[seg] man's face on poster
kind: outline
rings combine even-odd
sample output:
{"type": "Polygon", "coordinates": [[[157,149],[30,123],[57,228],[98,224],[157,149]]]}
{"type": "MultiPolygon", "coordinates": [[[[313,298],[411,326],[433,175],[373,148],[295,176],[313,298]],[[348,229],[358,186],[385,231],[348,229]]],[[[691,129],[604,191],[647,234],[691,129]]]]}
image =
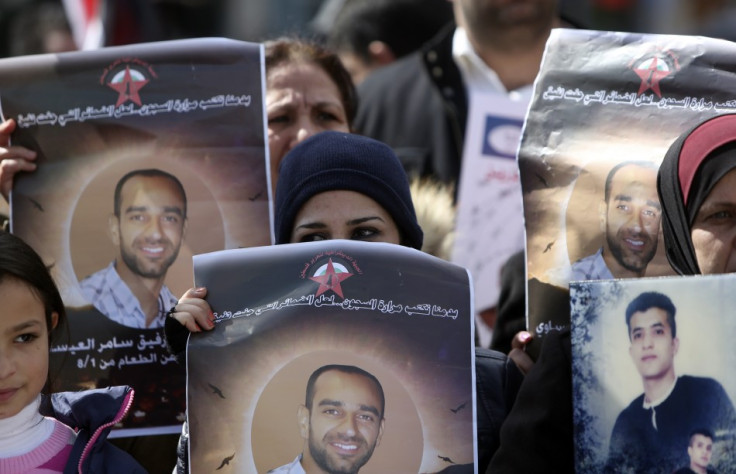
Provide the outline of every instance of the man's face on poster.
{"type": "Polygon", "coordinates": [[[605,206],[604,224],[605,238],[604,248],[613,256],[617,263],[627,270],[635,272],[643,272],[656,253],[661,219],[661,209],[656,189],[656,170],[636,165],[629,165],[623,167],[616,172],[611,182],[609,199],[605,206]]]}
{"type": "Polygon", "coordinates": [[[299,412],[299,422],[302,437],[307,441],[308,451],[304,452],[303,465],[305,469],[314,463],[322,472],[333,474],[355,474],[370,459],[376,446],[380,443],[384,425],[381,395],[374,382],[363,375],[331,370],[319,375],[314,386],[314,395],[311,407],[301,406],[299,412]]]}
{"type": "Polygon", "coordinates": [[[647,379],[660,379],[670,372],[674,373],[674,359],[679,347],[679,340],[672,335],[672,329],[668,321],[667,312],[661,308],[653,307],[647,310],[633,313],[630,322],[630,355],[642,378],[647,379]]]}
{"type": "Polygon", "coordinates": [[[113,241],[120,248],[120,258],[133,273],[146,278],[163,278],[171,264],[176,260],[180,248],[185,227],[185,201],[176,184],[166,177],[133,176],[122,187],[119,217],[111,216],[110,224],[113,241]]]}
{"type": "Polygon", "coordinates": [[[692,437],[688,450],[688,454],[692,464],[704,470],[709,466],[711,460],[713,441],[710,437],[700,434],[694,434],[692,437]]]}

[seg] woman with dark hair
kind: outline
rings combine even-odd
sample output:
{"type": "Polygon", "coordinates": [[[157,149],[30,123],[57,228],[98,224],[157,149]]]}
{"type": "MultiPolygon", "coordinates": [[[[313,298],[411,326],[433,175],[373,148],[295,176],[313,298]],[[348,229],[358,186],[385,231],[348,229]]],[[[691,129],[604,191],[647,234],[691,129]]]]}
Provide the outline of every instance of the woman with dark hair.
{"type": "Polygon", "coordinates": [[[38,255],[20,239],[8,233],[0,232],[0,354],[0,472],[73,472],[144,473],[144,469],[126,453],[108,443],[106,439],[110,429],[124,418],[133,398],[133,391],[128,387],[111,387],[106,389],[41,395],[48,389],[50,344],[66,327],[66,314],[61,297],[48,271],[38,255]]]}
{"type": "MultiPolygon", "coordinates": [[[[283,160],[276,194],[275,215],[276,244],[281,244],[336,239],[345,239],[391,243],[421,250],[424,234],[418,223],[406,175],[396,155],[387,145],[372,139],[348,133],[326,131],[301,142],[283,160]]],[[[479,349],[476,353],[476,372],[478,391],[478,413],[479,465],[484,469],[497,445],[500,426],[513,399],[518,382],[515,369],[507,370],[507,359],[500,353],[479,349]]],[[[187,291],[172,310],[165,326],[166,338],[172,353],[180,355],[184,352],[189,331],[198,332],[214,328],[213,315],[206,300],[207,288],[194,288],[187,291]]],[[[179,472],[186,472],[186,428],[179,454],[179,472]]]]}
{"type": "Polygon", "coordinates": [[[357,95],[350,76],[337,55],[314,43],[290,38],[282,38],[265,43],[266,83],[266,105],[268,120],[268,135],[270,158],[270,169],[272,184],[275,188],[280,163],[284,156],[297,144],[316,133],[328,130],[350,132],[357,107],[357,95]]]}
{"type": "MultiPolygon", "coordinates": [[[[316,135],[300,143],[283,159],[275,201],[275,226],[276,244],[336,239],[347,239],[393,243],[421,250],[423,234],[418,223],[412,201],[407,177],[398,159],[389,146],[372,139],[349,133],[327,131],[316,135]]],[[[166,334],[174,354],[182,352],[187,339],[181,339],[182,325],[194,333],[214,327],[209,306],[203,298],[206,294],[206,288],[194,288],[187,291],[174,308],[166,325],[166,334]]]]}
{"type": "MultiPolygon", "coordinates": [[[[275,218],[276,244],[338,239],[347,239],[398,244],[420,249],[423,241],[423,233],[417,221],[409,189],[408,179],[397,157],[387,145],[372,139],[344,132],[326,131],[306,139],[294,147],[284,158],[280,168],[279,185],[276,189],[275,218]]],[[[213,313],[205,299],[207,292],[206,288],[193,288],[186,291],[172,310],[165,324],[165,335],[170,351],[181,360],[189,333],[214,329],[213,313]]],[[[179,447],[177,472],[187,472],[187,428],[185,424],[179,447]]]]}

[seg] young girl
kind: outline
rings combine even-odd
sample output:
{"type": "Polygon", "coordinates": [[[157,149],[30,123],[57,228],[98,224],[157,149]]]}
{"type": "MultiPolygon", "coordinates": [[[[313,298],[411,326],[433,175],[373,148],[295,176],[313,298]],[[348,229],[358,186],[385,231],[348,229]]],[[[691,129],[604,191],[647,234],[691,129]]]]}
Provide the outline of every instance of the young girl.
{"type": "Polygon", "coordinates": [[[118,387],[80,392],[57,393],[50,396],[41,395],[48,379],[50,341],[65,327],[66,317],[62,300],[52,278],[38,255],[19,238],[0,231],[0,347],[0,473],[145,473],[144,469],[126,453],[105,441],[111,427],[123,419],[132,401],[133,391],[128,387],[118,387]]]}

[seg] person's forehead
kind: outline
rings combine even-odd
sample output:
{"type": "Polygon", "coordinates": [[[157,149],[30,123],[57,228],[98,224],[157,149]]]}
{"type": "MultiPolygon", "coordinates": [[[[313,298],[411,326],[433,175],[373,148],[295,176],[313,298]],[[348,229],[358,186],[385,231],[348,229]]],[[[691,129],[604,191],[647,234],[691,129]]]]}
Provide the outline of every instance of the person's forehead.
{"type": "Polygon", "coordinates": [[[24,281],[14,277],[10,276],[3,278],[0,282],[0,291],[4,304],[0,311],[0,332],[4,334],[16,332],[12,329],[21,323],[26,324],[28,328],[33,328],[38,327],[46,329],[46,315],[44,305],[39,296],[35,291],[33,287],[24,281]]]}
{"type": "Polygon", "coordinates": [[[374,381],[364,375],[355,373],[349,373],[337,370],[328,370],[320,375],[315,382],[315,403],[322,399],[330,399],[341,401],[340,397],[348,397],[354,399],[349,401],[355,402],[354,398],[361,398],[360,402],[378,404],[379,400],[379,393],[374,381]]]}
{"type": "Polygon", "coordinates": [[[143,197],[158,196],[165,196],[173,199],[181,203],[184,199],[178,186],[173,180],[164,176],[133,176],[125,182],[121,190],[122,200],[138,199],[143,197]]]}
{"type": "Polygon", "coordinates": [[[318,65],[312,62],[300,61],[298,62],[287,62],[274,66],[267,75],[267,96],[272,100],[284,97],[292,89],[308,89],[310,96],[316,96],[322,101],[331,99],[339,102],[340,98],[338,87],[328,73],[318,65]]]}
{"type": "Polygon", "coordinates": [[[694,437],[694,442],[699,443],[697,442],[704,443],[712,443],[712,439],[709,437],[702,434],[695,434],[694,437]]]}
{"type": "Polygon", "coordinates": [[[669,328],[669,324],[666,311],[657,307],[652,307],[644,311],[638,311],[633,313],[631,319],[631,326],[633,330],[636,327],[650,327],[656,324],[662,324],[669,328]]]}
{"type": "Polygon", "coordinates": [[[732,202],[736,201],[736,169],[732,169],[717,181],[708,194],[704,202],[711,202],[715,201],[724,202],[732,202]]]}
{"type": "Polygon", "coordinates": [[[657,196],[656,189],[656,183],[657,171],[651,168],[638,165],[626,165],[621,168],[613,175],[610,187],[619,189],[624,188],[634,188],[639,187],[651,192],[654,196],[657,196]]]}
{"type": "Polygon", "coordinates": [[[327,211],[329,215],[342,217],[349,216],[358,216],[362,217],[365,213],[372,214],[376,214],[383,218],[392,218],[387,210],[379,203],[371,197],[357,191],[340,189],[333,189],[320,192],[310,197],[299,210],[298,217],[309,218],[309,214],[318,211],[327,211]]]}

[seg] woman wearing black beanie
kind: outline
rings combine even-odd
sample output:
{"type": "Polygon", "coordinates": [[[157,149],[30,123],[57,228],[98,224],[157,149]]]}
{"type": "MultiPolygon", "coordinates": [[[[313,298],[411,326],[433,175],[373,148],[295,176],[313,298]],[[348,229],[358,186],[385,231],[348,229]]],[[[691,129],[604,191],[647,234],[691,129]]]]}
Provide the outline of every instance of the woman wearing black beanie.
{"type": "Polygon", "coordinates": [[[376,140],[348,133],[328,131],[316,135],[299,144],[284,159],[281,165],[275,203],[275,244],[313,240],[344,238],[395,243],[421,250],[423,234],[417,220],[406,175],[398,159],[390,147],[376,140]],[[347,214],[350,218],[337,222],[335,213],[347,214]],[[364,220],[370,213],[384,215],[379,219],[364,220]],[[370,231],[371,224],[379,225],[381,232],[370,231]],[[362,227],[355,225],[358,218],[366,225],[362,227]],[[333,229],[326,228],[326,224],[332,224],[333,229]],[[398,231],[398,240],[392,238],[398,231]],[[324,219],[328,216],[332,217],[329,222],[324,219]]]}
{"type": "MultiPolygon", "coordinates": [[[[275,244],[344,238],[348,239],[392,243],[421,250],[424,235],[418,223],[412,201],[407,177],[398,159],[390,147],[376,140],[349,133],[327,131],[315,135],[300,143],[287,154],[281,164],[275,202],[275,244]]],[[[203,288],[192,288],[185,293],[170,313],[165,326],[167,339],[172,353],[177,354],[185,349],[186,331],[182,339],[183,326],[191,332],[213,329],[210,307],[204,299],[207,290],[203,288]]]]}

